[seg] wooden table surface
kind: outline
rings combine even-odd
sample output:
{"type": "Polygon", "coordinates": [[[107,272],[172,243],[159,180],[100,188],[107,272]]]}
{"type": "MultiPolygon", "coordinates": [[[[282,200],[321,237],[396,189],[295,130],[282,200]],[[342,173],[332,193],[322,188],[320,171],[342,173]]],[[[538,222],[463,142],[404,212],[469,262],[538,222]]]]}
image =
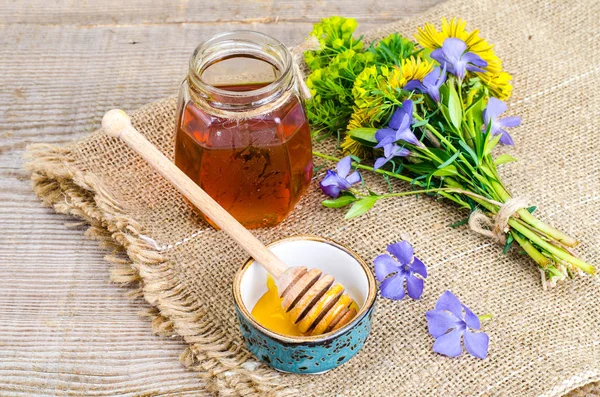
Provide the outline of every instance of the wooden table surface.
{"type": "Polygon", "coordinates": [[[253,29],[273,35],[287,44],[299,43],[310,31],[312,23],[332,14],[356,17],[363,30],[417,13],[432,6],[440,0],[377,1],[265,0],[253,2],[245,0],[162,1],[122,0],[75,1],[71,0],[3,0],[0,6],[0,396],[164,396],[201,395],[197,376],[182,369],[177,357],[184,347],[181,341],[152,335],[149,324],[137,314],[148,307],[142,301],[125,299],[125,290],[110,283],[103,252],[96,243],[84,238],[84,228],[74,220],[42,207],[33,193],[28,175],[23,169],[22,155],[28,144],[39,142],[62,144],[88,134],[97,128],[103,112],[115,106],[131,111],[151,101],[176,93],[185,72],[189,55],[200,41],[218,32],[239,29],[253,29]]]}

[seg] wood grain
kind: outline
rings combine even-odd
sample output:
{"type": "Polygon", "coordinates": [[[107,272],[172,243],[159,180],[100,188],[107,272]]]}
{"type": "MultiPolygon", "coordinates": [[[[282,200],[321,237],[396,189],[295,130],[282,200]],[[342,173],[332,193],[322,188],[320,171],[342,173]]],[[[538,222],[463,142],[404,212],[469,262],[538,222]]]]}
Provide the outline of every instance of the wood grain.
{"type": "Polygon", "coordinates": [[[102,0],[83,2],[60,0],[50,2],[42,0],[27,0],[16,6],[14,2],[7,1],[0,5],[0,17],[7,23],[54,25],[73,25],[90,26],[140,24],[170,24],[195,23],[219,25],[224,23],[285,22],[313,22],[332,15],[352,16],[361,21],[376,22],[387,22],[420,12],[439,2],[439,0],[432,0],[383,2],[376,0],[363,0],[359,2],[351,0],[327,1],[268,0],[252,1],[235,0],[231,1],[208,0],[200,1],[157,1],[135,0],[124,2],[117,2],[113,0],[102,0]]]}
{"type": "Polygon", "coordinates": [[[176,338],[167,339],[152,335],[148,322],[137,314],[148,307],[141,300],[129,301],[124,296],[126,290],[110,284],[103,251],[83,236],[84,227],[67,227],[78,222],[41,206],[32,191],[21,157],[27,144],[36,142],[65,143],[98,129],[103,113],[114,106],[131,111],[149,102],[175,93],[184,75],[188,57],[200,40],[218,32],[235,29],[255,29],[272,35],[289,44],[298,43],[311,29],[311,23],[332,13],[358,17],[362,30],[422,11],[439,0],[393,2],[367,1],[237,1],[169,2],[100,0],[84,2],[31,0],[19,2],[8,0],[0,3],[0,186],[0,396],[205,396],[197,376],[184,370],[177,359],[184,345],[176,338]]]}

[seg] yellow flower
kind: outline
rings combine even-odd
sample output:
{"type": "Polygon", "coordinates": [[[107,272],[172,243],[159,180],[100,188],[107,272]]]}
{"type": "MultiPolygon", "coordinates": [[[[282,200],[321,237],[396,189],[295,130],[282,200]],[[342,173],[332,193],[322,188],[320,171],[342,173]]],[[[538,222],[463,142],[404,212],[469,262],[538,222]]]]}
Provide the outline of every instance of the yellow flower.
{"type": "Polygon", "coordinates": [[[487,86],[493,96],[494,96],[501,100],[506,100],[511,96],[512,92],[512,86],[510,82],[512,80],[512,76],[506,72],[501,72],[494,75],[486,73],[478,73],[478,75],[485,86],[487,86]]]}
{"type": "Polygon", "coordinates": [[[353,155],[363,160],[370,158],[372,154],[372,150],[368,147],[364,146],[359,142],[354,140],[350,135],[346,135],[341,145],[342,150],[344,155],[353,155]]]}
{"type": "Polygon", "coordinates": [[[404,73],[398,66],[388,67],[384,65],[379,68],[381,72],[377,79],[377,83],[378,89],[392,93],[394,92],[396,88],[403,88],[407,81],[404,77],[404,73]]]}
{"type": "Polygon", "coordinates": [[[355,107],[354,111],[348,123],[347,130],[351,130],[359,128],[368,127],[373,127],[377,123],[381,121],[375,118],[380,113],[378,108],[357,108],[355,107]]]}
{"type": "Polygon", "coordinates": [[[467,47],[467,51],[474,53],[479,56],[489,64],[485,69],[494,74],[502,71],[502,65],[501,61],[496,55],[493,50],[493,46],[484,39],[479,36],[479,30],[475,30],[471,32],[466,32],[466,21],[454,18],[449,21],[445,18],[442,18],[442,24],[441,31],[438,31],[433,24],[427,23],[423,28],[417,28],[418,32],[415,36],[416,40],[424,47],[433,50],[442,47],[443,43],[447,38],[452,37],[460,39],[466,43],[467,47]]]}
{"type": "Polygon", "coordinates": [[[402,86],[403,86],[408,82],[412,80],[417,80],[422,81],[424,77],[432,71],[433,67],[433,62],[419,58],[415,58],[412,56],[407,59],[403,59],[401,66],[402,76],[405,82],[402,86]]]}
{"type": "Polygon", "coordinates": [[[479,36],[479,30],[475,30],[470,32],[466,31],[466,21],[454,18],[449,21],[445,18],[442,18],[442,26],[439,32],[433,24],[427,23],[423,28],[418,28],[418,32],[415,36],[416,40],[425,48],[433,50],[442,47],[444,41],[450,37],[458,38],[466,43],[468,51],[478,55],[488,63],[485,69],[488,73],[476,73],[492,94],[503,100],[510,97],[512,90],[512,86],[510,83],[512,76],[502,70],[502,62],[495,53],[492,45],[479,36]]]}
{"type": "MultiPolygon", "coordinates": [[[[377,123],[381,120],[375,120],[374,118],[379,112],[377,107],[373,108],[361,108],[355,107],[352,115],[349,121],[347,128],[348,131],[359,128],[368,127],[373,127],[375,123],[377,123]]],[[[351,136],[346,135],[341,145],[344,155],[352,154],[362,159],[366,159],[372,157],[372,149],[356,141],[351,136]]]]}

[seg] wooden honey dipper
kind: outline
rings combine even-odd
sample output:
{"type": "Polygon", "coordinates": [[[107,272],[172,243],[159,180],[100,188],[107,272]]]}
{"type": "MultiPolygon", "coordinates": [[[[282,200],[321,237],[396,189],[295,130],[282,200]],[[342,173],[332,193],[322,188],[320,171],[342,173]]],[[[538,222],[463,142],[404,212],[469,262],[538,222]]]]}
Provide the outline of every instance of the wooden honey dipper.
{"type": "Polygon", "coordinates": [[[201,211],[223,230],[259,264],[275,278],[277,282],[284,310],[289,313],[301,332],[313,335],[318,335],[339,329],[351,321],[358,314],[351,305],[353,301],[340,284],[334,282],[334,278],[318,269],[308,269],[303,266],[289,267],[276,256],[271,251],[183,172],[176,166],[138,131],[132,126],[130,118],[124,111],[115,109],[106,113],[102,120],[102,127],[108,135],[119,138],[142,157],[160,174],[165,178],[201,211]]]}

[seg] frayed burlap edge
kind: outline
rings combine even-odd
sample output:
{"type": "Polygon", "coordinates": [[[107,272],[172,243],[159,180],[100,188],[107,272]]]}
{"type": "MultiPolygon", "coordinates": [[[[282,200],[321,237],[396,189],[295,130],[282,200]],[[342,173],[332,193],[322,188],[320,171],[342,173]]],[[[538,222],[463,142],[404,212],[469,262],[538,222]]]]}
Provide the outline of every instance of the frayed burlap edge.
{"type": "Polygon", "coordinates": [[[198,372],[203,380],[203,391],[214,395],[225,396],[241,395],[248,396],[267,395],[277,397],[296,395],[298,391],[279,385],[279,375],[264,365],[249,360],[252,356],[243,347],[229,341],[224,332],[211,321],[181,286],[172,268],[173,264],[140,237],[143,233],[138,222],[125,214],[98,178],[74,168],[74,158],[69,148],[45,144],[36,144],[28,147],[26,169],[30,172],[34,191],[44,205],[52,207],[58,213],[71,215],[82,219],[87,223],[86,237],[99,241],[101,247],[109,251],[105,258],[111,265],[111,281],[130,288],[126,295],[133,299],[143,297],[152,307],[139,314],[149,319],[153,333],[163,336],[180,336],[188,346],[179,357],[185,367],[198,372]]]}

